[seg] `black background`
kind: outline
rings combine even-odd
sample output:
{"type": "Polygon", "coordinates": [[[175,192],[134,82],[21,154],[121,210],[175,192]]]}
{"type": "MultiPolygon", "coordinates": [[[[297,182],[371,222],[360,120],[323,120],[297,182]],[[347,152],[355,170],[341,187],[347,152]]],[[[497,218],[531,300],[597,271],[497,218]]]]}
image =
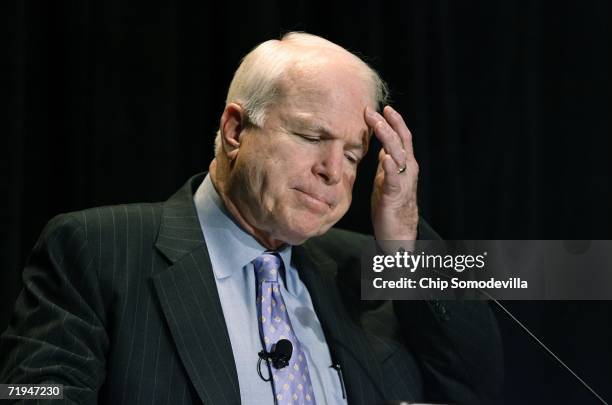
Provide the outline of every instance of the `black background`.
{"type": "MultiPolygon", "coordinates": [[[[366,57],[389,83],[395,107],[402,112],[414,135],[415,153],[421,168],[419,196],[421,213],[447,239],[612,239],[611,146],[611,4],[606,1],[542,2],[441,1],[345,2],[317,1],[205,2],[197,3],[81,0],[77,1],[3,1],[2,23],[5,28],[1,95],[6,101],[1,123],[3,179],[0,298],[0,330],[5,327],[20,286],[19,276],[29,251],[45,223],[58,213],[106,204],[164,200],[192,174],[207,169],[213,150],[213,140],[230,79],[241,57],[256,44],[293,29],[319,34],[366,57]]],[[[507,303],[526,324],[606,399],[612,399],[612,312],[608,302],[511,302],[507,303]]],[[[500,323],[505,343],[507,403],[596,403],[592,396],[501,314],[500,323]]],[[[339,225],[370,233],[369,198],[376,160],[372,152],[361,167],[352,208],[339,225]]]]}

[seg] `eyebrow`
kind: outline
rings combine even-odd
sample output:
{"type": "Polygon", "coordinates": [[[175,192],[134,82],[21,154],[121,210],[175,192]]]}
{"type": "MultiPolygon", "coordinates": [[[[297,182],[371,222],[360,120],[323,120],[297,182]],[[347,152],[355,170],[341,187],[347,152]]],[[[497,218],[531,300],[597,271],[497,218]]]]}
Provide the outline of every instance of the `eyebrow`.
{"type": "MultiPolygon", "coordinates": [[[[289,119],[289,121],[292,125],[296,125],[302,129],[305,129],[322,134],[330,138],[340,138],[334,135],[332,131],[324,124],[318,121],[307,118],[296,116],[294,116],[289,119]]],[[[357,149],[362,150],[364,155],[368,151],[367,143],[369,132],[367,131],[362,131],[362,142],[351,142],[347,143],[348,149],[353,150],[357,149]]]]}

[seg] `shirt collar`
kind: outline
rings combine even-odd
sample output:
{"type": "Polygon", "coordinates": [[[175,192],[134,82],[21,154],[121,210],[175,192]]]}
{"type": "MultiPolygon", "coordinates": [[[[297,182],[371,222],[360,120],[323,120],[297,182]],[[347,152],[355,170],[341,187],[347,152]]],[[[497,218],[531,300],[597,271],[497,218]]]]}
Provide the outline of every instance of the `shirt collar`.
{"type": "MultiPolygon", "coordinates": [[[[235,275],[237,271],[252,267],[247,265],[267,250],[256,239],[237,224],[231,215],[226,209],[210,178],[208,173],[202,183],[198,188],[194,196],[194,202],[211,261],[215,278],[222,279],[235,275]]],[[[299,293],[297,272],[291,265],[292,245],[286,245],[277,252],[283,261],[286,272],[286,287],[289,292],[295,295],[299,293]]]]}

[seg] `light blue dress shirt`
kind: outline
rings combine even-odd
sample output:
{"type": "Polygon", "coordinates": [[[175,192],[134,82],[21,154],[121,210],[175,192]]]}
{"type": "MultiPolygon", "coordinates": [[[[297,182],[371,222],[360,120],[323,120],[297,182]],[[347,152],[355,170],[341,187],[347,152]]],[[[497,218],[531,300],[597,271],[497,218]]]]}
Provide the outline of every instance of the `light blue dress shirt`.
{"type": "MultiPolygon", "coordinates": [[[[256,304],[256,281],[252,261],[266,250],[249,234],[244,231],[232,218],[225,208],[208,174],[194,195],[194,201],[211,261],[220,300],[231,343],[238,376],[241,400],[244,405],[270,405],[274,403],[273,392],[271,382],[264,382],[257,373],[258,354],[262,349],[258,326],[256,304]]],[[[301,343],[307,359],[317,405],[346,404],[337,370],[330,367],[332,362],[329,350],[319,321],[314,311],[310,295],[306,287],[299,278],[298,271],[291,262],[292,247],[287,245],[279,253],[286,269],[285,280],[279,279],[281,291],[295,334],[301,343]]],[[[262,362],[262,375],[267,377],[268,371],[262,362]]]]}

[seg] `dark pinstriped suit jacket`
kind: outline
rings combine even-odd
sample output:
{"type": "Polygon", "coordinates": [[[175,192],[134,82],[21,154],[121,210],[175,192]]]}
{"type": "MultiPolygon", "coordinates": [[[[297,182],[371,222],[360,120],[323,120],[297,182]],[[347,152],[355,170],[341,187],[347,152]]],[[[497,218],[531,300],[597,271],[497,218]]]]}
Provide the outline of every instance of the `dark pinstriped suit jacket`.
{"type": "MultiPolygon", "coordinates": [[[[0,382],[27,383],[55,382],[65,384],[65,398],[76,403],[151,404],[240,404],[237,373],[209,258],[193,202],[193,193],[204,177],[202,173],[194,177],[165,203],[124,205],[99,208],[57,216],[46,227],[32,253],[23,274],[24,289],[18,299],[11,324],[0,340],[0,382]]],[[[393,308],[386,304],[364,311],[359,300],[358,271],[360,241],[367,237],[344,231],[333,230],[294,249],[293,258],[310,293],[333,356],[342,364],[349,404],[377,404],[389,399],[453,401],[459,403],[489,403],[499,389],[501,360],[497,330],[489,309],[480,303],[472,305],[404,302],[393,308]]],[[[423,239],[436,237],[424,223],[419,230],[423,239]]]]}

